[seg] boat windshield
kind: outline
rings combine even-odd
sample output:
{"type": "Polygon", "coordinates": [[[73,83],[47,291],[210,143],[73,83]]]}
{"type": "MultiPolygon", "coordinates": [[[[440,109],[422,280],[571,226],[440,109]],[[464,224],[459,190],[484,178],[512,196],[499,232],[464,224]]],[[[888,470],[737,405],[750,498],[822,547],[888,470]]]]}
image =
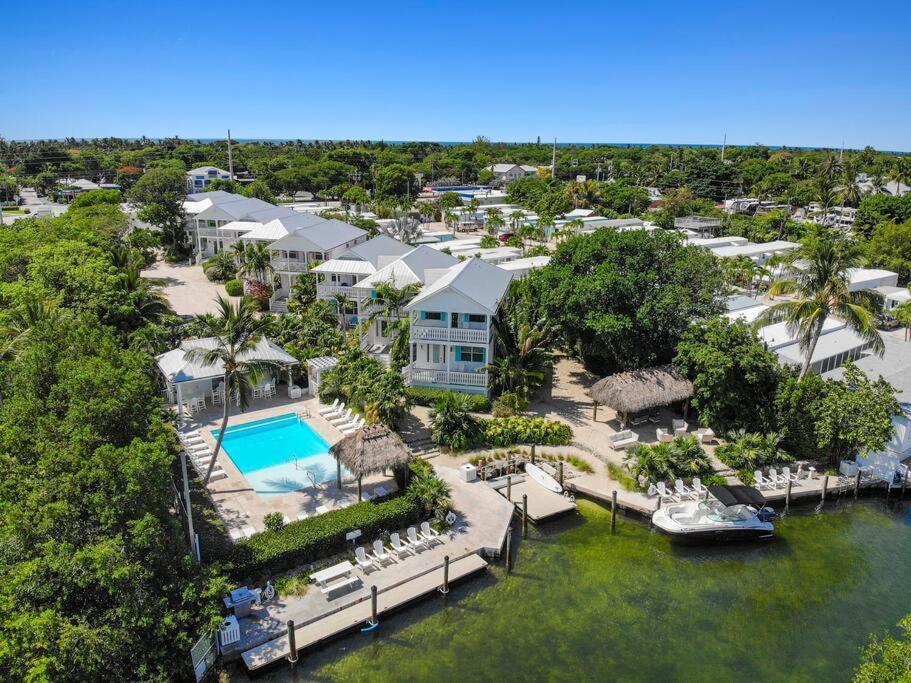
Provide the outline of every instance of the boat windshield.
{"type": "Polygon", "coordinates": [[[715,510],[707,516],[715,521],[740,521],[749,520],[755,517],[755,511],[749,506],[740,504],[732,506],[720,508],[715,510]]]}

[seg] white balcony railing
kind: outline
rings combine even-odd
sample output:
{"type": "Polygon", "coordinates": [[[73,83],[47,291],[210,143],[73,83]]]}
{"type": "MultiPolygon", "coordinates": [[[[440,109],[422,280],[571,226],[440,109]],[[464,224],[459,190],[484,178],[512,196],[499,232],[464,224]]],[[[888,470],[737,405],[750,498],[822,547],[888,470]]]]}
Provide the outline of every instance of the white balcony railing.
{"type": "Polygon", "coordinates": [[[487,329],[479,329],[457,328],[424,326],[412,324],[410,330],[410,337],[412,342],[429,341],[487,344],[489,340],[489,334],[487,329]]]}
{"type": "Polygon", "coordinates": [[[488,372],[450,372],[442,370],[428,370],[409,367],[406,371],[406,381],[411,385],[456,385],[478,387],[486,387],[488,380],[488,372]]]}
{"type": "Polygon", "coordinates": [[[317,298],[330,298],[338,294],[343,294],[352,300],[356,300],[362,296],[362,290],[353,289],[351,286],[346,286],[334,284],[326,284],[318,283],[316,287],[317,298]]]}
{"type": "Polygon", "coordinates": [[[308,268],[308,263],[304,261],[285,259],[272,259],[271,263],[274,270],[284,272],[293,272],[298,273],[303,272],[307,272],[308,268]]]}

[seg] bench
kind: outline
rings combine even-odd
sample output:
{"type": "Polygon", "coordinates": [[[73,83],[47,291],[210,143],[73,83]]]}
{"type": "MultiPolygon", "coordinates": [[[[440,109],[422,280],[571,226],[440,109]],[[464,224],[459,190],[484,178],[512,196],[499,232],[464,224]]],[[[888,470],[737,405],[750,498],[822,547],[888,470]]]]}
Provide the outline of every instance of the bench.
{"type": "Polygon", "coordinates": [[[639,435],[631,430],[624,430],[607,436],[607,439],[609,447],[614,450],[621,450],[638,442],[639,438],[639,435]]]}
{"type": "Polygon", "coordinates": [[[360,583],[361,579],[357,576],[350,576],[339,581],[330,584],[326,584],[321,587],[321,592],[326,595],[340,589],[350,587],[360,583]]]}

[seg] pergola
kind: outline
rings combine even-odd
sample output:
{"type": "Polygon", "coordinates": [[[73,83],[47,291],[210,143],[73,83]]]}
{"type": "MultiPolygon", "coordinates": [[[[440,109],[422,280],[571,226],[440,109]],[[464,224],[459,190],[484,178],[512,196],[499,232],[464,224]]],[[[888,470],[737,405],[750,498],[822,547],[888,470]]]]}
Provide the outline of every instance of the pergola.
{"type": "MultiPolygon", "coordinates": [[[[215,337],[186,340],[177,348],[156,357],[156,362],[165,382],[169,402],[176,403],[178,410],[178,417],[182,417],[183,404],[185,400],[210,394],[217,382],[224,378],[224,366],[220,361],[210,365],[205,364],[198,360],[188,360],[186,356],[190,349],[211,349],[217,346],[219,340],[215,337]]],[[[254,348],[240,357],[241,361],[266,361],[284,369],[288,372],[288,381],[290,386],[292,367],[298,364],[298,360],[283,349],[262,336],[254,348]]]]}
{"type": "Polygon", "coordinates": [[[327,371],[333,369],[339,362],[337,357],[333,356],[323,356],[310,359],[306,361],[308,373],[308,393],[312,396],[317,396],[322,374],[327,371]]]}
{"type": "Polygon", "coordinates": [[[604,405],[614,409],[621,418],[622,425],[627,425],[629,415],[681,401],[688,403],[693,394],[693,384],[682,376],[670,365],[666,365],[620,373],[603,378],[594,384],[587,392],[594,402],[593,420],[597,418],[598,405],[604,405]]]}
{"type": "Polygon", "coordinates": [[[398,435],[382,424],[365,426],[348,435],[331,447],[330,451],[337,460],[337,485],[341,489],[341,467],[343,466],[357,478],[358,486],[358,500],[362,500],[362,478],[367,475],[383,471],[387,469],[406,466],[414,456],[398,435]]]}

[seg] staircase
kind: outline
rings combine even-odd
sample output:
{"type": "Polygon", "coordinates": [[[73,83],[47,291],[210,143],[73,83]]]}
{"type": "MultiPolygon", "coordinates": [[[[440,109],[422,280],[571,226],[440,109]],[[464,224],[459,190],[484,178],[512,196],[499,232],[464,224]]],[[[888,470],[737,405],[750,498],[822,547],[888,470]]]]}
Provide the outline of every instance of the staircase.
{"type": "Polygon", "coordinates": [[[275,313],[286,313],[288,309],[287,306],[288,301],[287,298],[281,298],[270,301],[270,310],[275,313]]]}
{"type": "Polygon", "coordinates": [[[410,435],[405,437],[405,442],[414,456],[425,459],[430,459],[440,454],[440,452],[436,444],[435,445],[429,436],[421,435],[410,435]]]}

